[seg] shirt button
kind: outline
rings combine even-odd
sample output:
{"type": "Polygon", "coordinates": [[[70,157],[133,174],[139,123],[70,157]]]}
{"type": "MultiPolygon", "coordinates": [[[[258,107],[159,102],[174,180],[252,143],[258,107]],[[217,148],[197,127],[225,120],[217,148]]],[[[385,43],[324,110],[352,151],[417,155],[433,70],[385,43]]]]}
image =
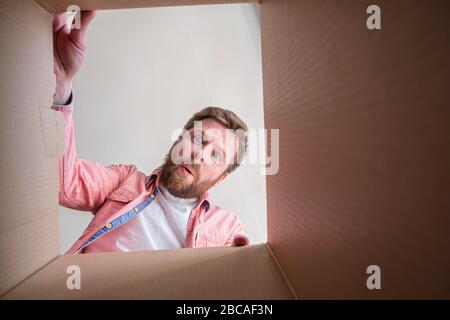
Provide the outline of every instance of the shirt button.
{"type": "Polygon", "coordinates": [[[152,193],[150,197],[153,199],[155,198],[155,195],[153,194],[152,193]]]}
{"type": "Polygon", "coordinates": [[[136,207],[135,209],[134,207],[134,211],[137,212],[140,210],[136,207]]]}
{"type": "Polygon", "coordinates": [[[111,229],[112,228],[112,224],[108,223],[110,224],[108,224],[105,226],[107,229],[111,229]]]}

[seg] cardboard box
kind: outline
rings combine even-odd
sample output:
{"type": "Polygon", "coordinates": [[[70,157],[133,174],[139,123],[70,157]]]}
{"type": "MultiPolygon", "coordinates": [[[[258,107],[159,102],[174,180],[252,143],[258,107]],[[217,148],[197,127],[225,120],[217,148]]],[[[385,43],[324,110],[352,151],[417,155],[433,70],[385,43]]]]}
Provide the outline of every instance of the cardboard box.
{"type": "Polygon", "coordinates": [[[265,122],[266,128],[280,128],[280,169],[277,175],[267,177],[268,224],[268,243],[237,248],[180,249],[165,251],[60,256],[58,235],[57,158],[62,152],[62,118],[50,109],[54,87],[52,39],[52,13],[65,10],[70,4],[78,4],[83,10],[195,4],[230,3],[243,1],[85,0],[0,0],[1,82],[1,193],[0,291],[3,299],[27,298],[100,298],[209,299],[400,298],[450,298],[450,91],[449,1],[376,1],[381,10],[382,30],[369,30],[366,25],[368,1],[265,0],[261,2],[261,18],[265,122]],[[81,290],[67,290],[67,268],[70,264],[80,266],[82,273],[81,290]],[[381,272],[381,290],[369,290],[366,283],[369,265],[379,265],[381,272]]]}

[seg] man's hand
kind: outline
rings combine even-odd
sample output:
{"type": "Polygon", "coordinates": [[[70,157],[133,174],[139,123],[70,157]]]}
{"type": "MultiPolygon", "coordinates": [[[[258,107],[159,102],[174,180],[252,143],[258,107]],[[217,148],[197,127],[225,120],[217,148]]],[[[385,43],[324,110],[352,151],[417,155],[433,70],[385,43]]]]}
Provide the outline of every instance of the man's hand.
{"type": "Polygon", "coordinates": [[[54,64],[54,70],[56,77],[56,87],[54,100],[54,104],[65,104],[69,98],[72,88],[74,78],[81,66],[85,58],[86,52],[85,34],[90,23],[95,16],[95,11],[81,11],[81,18],[80,29],[74,29],[69,32],[67,25],[66,13],[59,13],[54,16],[53,23],[54,64]]]}
{"type": "Polygon", "coordinates": [[[238,234],[233,238],[233,242],[231,246],[235,247],[236,246],[244,246],[249,244],[249,238],[244,235],[238,234]]]}

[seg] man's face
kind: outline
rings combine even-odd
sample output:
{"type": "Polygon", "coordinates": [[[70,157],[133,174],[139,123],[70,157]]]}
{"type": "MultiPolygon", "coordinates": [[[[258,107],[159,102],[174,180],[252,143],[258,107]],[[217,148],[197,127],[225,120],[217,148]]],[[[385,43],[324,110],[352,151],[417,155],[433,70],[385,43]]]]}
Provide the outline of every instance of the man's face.
{"type": "Polygon", "coordinates": [[[235,159],[239,144],[239,140],[236,134],[226,128],[218,121],[210,118],[197,122],[193,128],[183,134],[172,146],[166,158],[162,168],[160,180],[161,184],[174,196],[185,198],[198,197],[199,195],[218,183],[227,175],[226,171],[235,159]]]}

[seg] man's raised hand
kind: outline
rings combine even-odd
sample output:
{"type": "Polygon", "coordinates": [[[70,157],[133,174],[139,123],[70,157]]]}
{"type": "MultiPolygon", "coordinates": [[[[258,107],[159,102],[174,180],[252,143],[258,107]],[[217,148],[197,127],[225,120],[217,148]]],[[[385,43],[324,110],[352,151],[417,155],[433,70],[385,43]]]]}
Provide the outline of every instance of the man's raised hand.
{"type": "Polygon", "coordinates": [[[95,16],[95,11],[81,11],[80,29],[74,29],[70,31],[67,27],[67,22],[66,13],[61,13],[55,14],[53,21],[53,33],[54,55],[54,70],[56,77],[56,86],[54,104],[64,104],[69,98],[75,76],[81,67],[86,55],[86,46],[85,37],[88,26],[95,16]]]}

